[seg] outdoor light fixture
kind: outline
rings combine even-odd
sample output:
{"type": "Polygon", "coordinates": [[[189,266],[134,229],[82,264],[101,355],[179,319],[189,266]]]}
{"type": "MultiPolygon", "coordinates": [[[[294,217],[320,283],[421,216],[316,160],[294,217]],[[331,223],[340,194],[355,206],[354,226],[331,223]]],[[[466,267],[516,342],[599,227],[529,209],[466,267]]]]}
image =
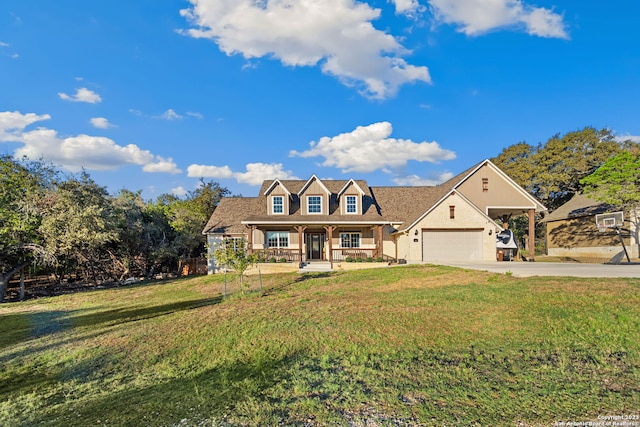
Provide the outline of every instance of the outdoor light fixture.
{"type": "Polygon", "coordinates": [[[417,237],[418,233],[418,230],[416,229],[414,233],[414,235],[416,235],[417,237]]]}

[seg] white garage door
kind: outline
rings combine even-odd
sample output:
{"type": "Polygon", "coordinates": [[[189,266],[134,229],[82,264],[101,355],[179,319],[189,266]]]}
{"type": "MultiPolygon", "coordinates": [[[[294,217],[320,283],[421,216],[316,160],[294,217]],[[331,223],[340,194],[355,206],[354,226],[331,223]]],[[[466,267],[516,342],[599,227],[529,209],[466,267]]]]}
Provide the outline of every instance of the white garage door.
{"type": "Polygon", "coordinates": [[[429,230],[423,232],[423,257],[424,261],[478,261],[482,260],[482,230],[429,230]]]}

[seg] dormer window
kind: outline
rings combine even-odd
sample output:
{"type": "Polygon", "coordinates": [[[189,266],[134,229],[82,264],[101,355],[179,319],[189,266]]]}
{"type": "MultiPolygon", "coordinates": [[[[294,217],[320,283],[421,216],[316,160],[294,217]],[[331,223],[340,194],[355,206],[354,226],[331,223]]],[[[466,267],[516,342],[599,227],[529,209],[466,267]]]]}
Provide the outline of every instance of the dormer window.
{"type": "Polygon", "coordinates": [[[321,214],[322,212],[322,197],[320,196],[308,196],[307,201],[307,213],[312,214],[321,214]]]}
{"type": "Polygon", "coordinates": [[[275,214],[283,214],[284,212],[284,196],[273,196],[272,199],[272,213],[275,214]]]}
{"type": "Polygon", "coordinates": [[[347,195],[345,198],[346,207],[345,212],[348,214],[356,214],[357,212],[357,196],[347,195]]]}

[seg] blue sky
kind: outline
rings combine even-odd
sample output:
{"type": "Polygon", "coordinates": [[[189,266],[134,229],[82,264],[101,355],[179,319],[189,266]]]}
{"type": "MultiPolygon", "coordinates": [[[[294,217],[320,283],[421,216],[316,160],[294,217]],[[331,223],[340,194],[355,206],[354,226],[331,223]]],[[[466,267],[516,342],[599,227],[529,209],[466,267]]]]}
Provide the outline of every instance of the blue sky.
{"type": "Polygon", "coordinates": [[[309,178],[366,179],[370,185],[434,185],[521,140],[533,144],[588,126],[611,129],[618,137],[640,140],[640,48],[637,24],[640,7],[636,2],[481,0],[164,0],[108,1],[88,0],[4,0],[0,6],[0,153],[42,158],[73,172],[85,168],[96,181],[114,193],[121,189],[142,190],[145,199],[171,192],[180,195],[197,187],[200,178],[217,181],[235,194],[255,196],[263,179],[309,178]]]}

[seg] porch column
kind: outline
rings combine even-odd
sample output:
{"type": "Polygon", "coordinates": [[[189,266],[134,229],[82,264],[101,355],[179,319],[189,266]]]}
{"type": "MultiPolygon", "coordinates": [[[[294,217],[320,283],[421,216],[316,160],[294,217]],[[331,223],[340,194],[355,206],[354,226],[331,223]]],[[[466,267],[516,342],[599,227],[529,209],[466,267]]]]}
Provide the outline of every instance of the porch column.
{"type": "Polygon", "coordinates": [[[253,232],[257,227],[253,225],[247,225],[248,231],[248,240],[247,238],[248,243],[247,247],[249,255],[253,253],[253,232]]]}
{"type": "Polygon", "coordinates": [[[325,231],[327,232],[328,238],[328,246],[329,256],[328,256],[330,264],[331,269],[333,269],[333,259],[332,244],[333,232],[336,230],[337,226],[333,226],[331,225],[329,226],[324,226],[325,231]]]}
{"type": "Polygon", "coordinates": [[[377,258],[383,257],[383,244],[382,246],[383,240],[383,225],[378,225],[380,226],[377,226],[378,235],[376,244],[377,252],[377,258]]]}
{"type": "Polygon", "coordinates": [[[398,239],[399,235],[397,234],[392,234],[391,237],[394,243],[395,251],[395,262],[398,263],[398,239]]]}
{"type": "Polygon", "coordinates": [[[308,227],[304,226],[294,226],[293,228],[298,232],[299,242],[299,263],[302,264],[303,260],[303,234],[305,230],[308,227]]]}
{"type": "Polygon", "coordinates": [[[534,263],[535,259],[535,209],[529,209],[528,214],[528,229],[529,237],[528,241],[529,249],[529,261],[534,263]]]}

